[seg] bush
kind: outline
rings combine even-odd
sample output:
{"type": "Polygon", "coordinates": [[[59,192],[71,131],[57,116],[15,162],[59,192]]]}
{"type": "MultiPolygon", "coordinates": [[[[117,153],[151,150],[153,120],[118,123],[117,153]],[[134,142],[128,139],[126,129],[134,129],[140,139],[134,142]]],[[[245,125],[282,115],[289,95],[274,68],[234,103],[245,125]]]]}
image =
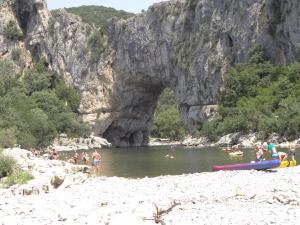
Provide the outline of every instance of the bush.
{"type": "Polygon", "coordinates": [[[35,178],[33,176],[31,173],[24,171],[20,171],[18,170],[13,174],[7,177],[3,183],[6,188],[7,188],[16,184],[24,184],[29,183],[27,182],[35,178]]]}
{"type": "Polygon", "coordinates": [[[17,27],[14,21],[11,20],[4,28],[3,32],[5,37],[10,40],[17,41],[22,40],[23,38],[23,34],[17,27]]]}
{"type": "Polygon", "coordinates": [[[58,97],[60,99],[66,102],[68,107],[74,112],[78,112],[78,111],[80,104],[80,97],[79,93],[73,88],[65,86],[67,85],[63,82],[59,82],[57,85],[55,90],[58,97]]]}
{"type": "Polygon", "coordinates": [[[16,133],[15,129],[14,128],[10,128],[2,129],[0,127],[0,147],[5,148],[10,148],[14,147],[17,142],[16,133]]]}
{"type": "Polygon", "coordinates": [[[89,41],[89,43],[91,47],[92,51],[91,60],[94,62],[98,61],[102,53],[104,52],[107,45],[108,39],[106,35],[105,36],[101,30],[96,30],[92,35],[89,41]]]}
{"type": "Polygon", "coordinates": [[[51,84],[50,81],[50,77],[49,73],[46,72],[40,73],[39,72],[30,70],[25,75],[23,80],[24,84],[24,86],[26,89],[26,94],[30,95],[34,92],[45,90],[47,90],[49,89],[51,84]]]}
{"type": "Polygon", "coordinates": [[[21,49],[16,49],[12,50],[12,57],[13,61],[18,62],[20,61],[22,52],[21,49]]]}
{"type": "Polygon", "coordinates": [[[13,174],[14,171],[16,167],[16,161],[12,158],[8,156],[2,155],[4,154],[0,152],[0,178],[8,176],[13,174]]]}

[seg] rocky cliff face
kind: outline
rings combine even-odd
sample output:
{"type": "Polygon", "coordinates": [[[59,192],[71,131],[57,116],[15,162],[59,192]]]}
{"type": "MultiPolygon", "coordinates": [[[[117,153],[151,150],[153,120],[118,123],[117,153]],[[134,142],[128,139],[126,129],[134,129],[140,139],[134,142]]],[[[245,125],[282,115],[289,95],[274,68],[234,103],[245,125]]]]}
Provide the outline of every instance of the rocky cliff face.
{"type": "Polygon", "coordinates": [[[15,21],[17,29],[25,36],[22,40],[10,40],[1,32],[0,37],[0,56],[12,59],[12,52],[16,47],[23,49],[26,54],[25,65],[29,66],[40,57],[45,57],[50,68],[62,72],[70,85],[74,85],[80,92],[82,96],[80,111],[83,119],[91,123],[96,135],[102,135],[114,144],[119,146],[147,144],[148,132],[159,95],[166,86],[175,90],[183,121],[190,129],[207,118],[202,112],[210,113],[209,106],[217,104],[217,93],[221,86],[224,73],[230,65],[247,61],[250,49],[259,43],[274,63],[286,64],[295,60],[299,54],[300,32],[300,2],[296,0],[283,1],[279,0],[182,0],[159,3],[154,5],[147,11],[127,20],[116,21],[112,20],[107,34],[102,34],[92,27],[83,23],[80,18],[62,11],[54,17],[48,11],[44,0],[2,0],[0,11],[1,24],[0,31],[11,21],[15,21]]]}

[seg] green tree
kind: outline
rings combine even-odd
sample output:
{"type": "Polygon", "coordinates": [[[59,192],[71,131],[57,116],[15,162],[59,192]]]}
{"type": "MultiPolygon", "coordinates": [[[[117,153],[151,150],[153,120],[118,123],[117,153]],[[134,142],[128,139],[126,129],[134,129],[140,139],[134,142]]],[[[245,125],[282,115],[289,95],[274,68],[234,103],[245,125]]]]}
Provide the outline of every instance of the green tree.
{"type": "Polygon", "coordinates": [[[7,128],[3,129],[0,129],[0,147],[3,148],[10,148],[14,147],[17,142],[16,136],[16,132],[14,128],[7,128]]]}
{"type": "Polygon", "coordinates": [[[300,70],[299,61],[287,66],[280,65],[276,66],[269,63],[266,59],[263,53],[255,51],[251,54],[250,63],[237,65],[228,72],[225,77],[224,86],[220,94],[220,106],[218,116],[212,121],[202,127],[200,133],[214,139],[219,136],[229,133],[238,132],[246,133],[253,132],[258,132],[261,138],[266,138],[274,132],[286,137],[293,136],[294,138],[299,136],[300,126],[299,120],[300,118],[300,105],[299,101],[300,93],[300,70]]]}
{"type": "Polygon", "coordinates": [[[73,136],[87,136],[89,133],[89,127],[80,121],[76,113],[80,102],[80,96],[74,88],[66,86],[61,75],[48,70],[44,60],[40,60],[38,64],[37,68],[25,72],[24,76],[20,76],[15,73],[10,63],[0,61],[0,146],[5,147],[10,147],[17,143],[25,148],[38,147],[44,147],[50,144],[53,139],[60,133],[67,133],[73,136]]]}

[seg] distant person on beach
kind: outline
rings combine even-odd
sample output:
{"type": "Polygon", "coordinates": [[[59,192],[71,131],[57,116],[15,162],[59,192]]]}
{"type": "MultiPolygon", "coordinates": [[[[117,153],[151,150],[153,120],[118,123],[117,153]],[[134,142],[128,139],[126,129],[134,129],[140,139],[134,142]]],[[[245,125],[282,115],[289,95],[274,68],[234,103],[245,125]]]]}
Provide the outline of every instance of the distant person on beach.
{"type": "Polygon", "coordinates": [[[78,154],[76,150],[74,150],[73,159],[74,163],[77,164],[78,164],[79,155],[78,154]]]}
{"type": "Polygon", "coordinates": [[[40,155],[40,153],[35,147],[32,152],[32,153],[35,157],[39,157],[40,155]]]}
{"type": "Polygon", "coordinates": [[[258,145],[255,145],[256,158],[256,162],[263,161],[263,155],[264,153],[261,145],[257,144],[258,145]]]}
{"type": "Polygon", "coordinates": [[[267,143],[267,149],[268,151],[271,155],[274,160],[277,159],[279,159],[279,156],[275,147],[274,144],[272,144],[269,140],[267,143]]]}
{"type": "Polygon", "coordinates": [[[288,146],[289,150],[287,155],[282,159],[285,160],[288,158],[289,158],[293,161],[295,161],[295,157],[296,153],[295,154],[296,148],[296,141],[291,139],[289,139],[288,142],[288,146]]]}
{"type": "Polygon", "coordinates": [[[52,154],[53,161],[54,160],[58,160],[59,158],[59,154],[56,149],[53,149],[52,154]]]}
{"type": "Polygon", "coordinates": [[[87,165],[88,157],[88,155],[86,151],[85,151],[81,154],[81,158],[84,164],[87,165]]]}
{"type": "Polygon", "coordinates": [[[98,171],[101,159],[101,155],[96,151],[98,150],[95,150],[92,155],[92,166],[95,174],[96,173],[98,172],[98,171]]]}

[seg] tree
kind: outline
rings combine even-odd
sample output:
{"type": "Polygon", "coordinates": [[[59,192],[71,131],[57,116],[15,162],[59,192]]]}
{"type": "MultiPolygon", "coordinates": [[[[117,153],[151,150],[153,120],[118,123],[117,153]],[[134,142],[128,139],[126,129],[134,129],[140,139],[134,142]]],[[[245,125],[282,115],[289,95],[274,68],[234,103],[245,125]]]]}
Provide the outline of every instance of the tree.
{"type": "Polygon", "coordinates": [[[0,147],[3,148],[10,148],[14,147],[17,142],[16,136],[16,132],[14,128],[7,128],[3,129],[0,129],[0,147]]]}

